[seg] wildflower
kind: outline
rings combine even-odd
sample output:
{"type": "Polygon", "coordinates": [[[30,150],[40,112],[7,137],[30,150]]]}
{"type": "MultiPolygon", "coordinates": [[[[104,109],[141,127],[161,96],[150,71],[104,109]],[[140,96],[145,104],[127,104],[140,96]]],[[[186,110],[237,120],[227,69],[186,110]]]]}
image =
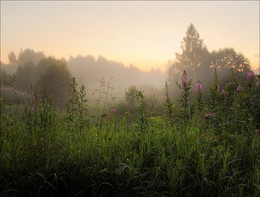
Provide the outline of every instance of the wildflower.
{"type": "Polygon", "coordinates": [[[110,112],[115,113],[116,112],[116,108],[114,108],[110,110],[112,111],[110,112]]]}
{"type": "Polygon", "coordinates": [[[255,76],[253,72],[249,72],[251,73],[248,73],[247,78],[247,80],[250,80],[255,78],[255,76]]]}
{"type": "Polygon", "coordinates": [[[165,99],[164,103],[167,104],[168,98],[166,96],[165,99]]]}
{"type": "Polygon", "coordinates": [[[229,122],[228,120],[224,122],[228,125],[230,124],[230,121],[229,122]]]}
{"type": "Polygon", "coordinates": [[[105,119],[108,120],[109,120],[110,116],[106,115],[105,114],[105,119]]]}
{"type": "Polygon", "coordinates": [[[32,108],[32,111],[36,111],[37,109],[34,105],[32,108]]]}
{"type": "Polygon", "coordinates": [[[183,88],[185,83],[187,88],[188,86],[189,88],[189,83],[186,71],[184,70],[183,74],[182,75],[182,83],[181,87],[183,88]]]}
{"type": "Polygon", "coordinates": [[[220,86],[218,84],[217,86],[217,92],[221,91],[220,90],[220,86]]]}
{"type": "Polygon", "coordinates": [[[222,90],[221,95],[224,95],[225,97],[225,90],[222,90]]]}
{"type": "Polygon", "coordinates": [[[242,86],[238,86],[237,89],[237,91],[244,91],[244,88],[242,86]]]}
{"type": "Polygon", "coordinates": [[[198,94],[201,90],[202,92],[202,86],[200,82],[200,81],[196,83],[196,91],[198,94]]]}
{"type": "Polygon", "coordinates": [[[215,117],[215,114],[213,113],[207,113],[203,116],[206,118],[211,117],[215,117]]]}
{"type": "Polygon", "coordinates": [[[165,96],[165,100],[164,102],[166,105],[169,101],[170,103],[170,93],[169,93],[165,96]]]}
{"type": "Polygon", "coordinates": [[[255,133],[259,133],[260,130],[259,129],[255,129],[255,133]]]}

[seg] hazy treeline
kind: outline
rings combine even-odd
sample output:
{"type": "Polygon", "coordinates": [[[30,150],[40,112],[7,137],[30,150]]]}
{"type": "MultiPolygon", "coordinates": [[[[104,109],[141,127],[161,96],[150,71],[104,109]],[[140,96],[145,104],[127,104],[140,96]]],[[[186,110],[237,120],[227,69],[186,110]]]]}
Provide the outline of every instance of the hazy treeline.
{"type": "Polygon", "coordinates": [[[127,102],[127,92],[136,89],[145,91],[146,95],[156,95],[160,99],[165,95],[164,85],[167,80],[169,87],[169,92],[174,93],[175,97],[174,99],[178,99],[178,88],[175,83],[181,81],[182,72],[186,70],[189,79],[193,80],[193,87],[199,80],[204,88],[204,92],[208,92],[208,84],[212,83],[215,69],[216,69],[220,86],[223,86],[232,76],[237,80],[244,80],[246,76],[251,70],[249,61],[241,54],[230,48],[221,49],[214,51],[209,51],[192,23],[188,28],[186,35],[181,43],[182,53],[176,53],[176,57],[173,63],[169,68],[168,75],[158,70],[152,70],[148,72],[143,71],[132,65],[126,66],[122,63],[109,60],[104,57],[100,56],[96,58],[90,55],[71,57],[67,60],[63,59],[58,60],[53,57],[48,57],[42,52],[36,52],[31,49],[21,50],[18,56],[11,51],[8,56],[9,64],[5,64],[1,62],[1,78],[2,86],[10,86],[26,92],[32,86],[37,86],[47,90],[53,100],[63,106],[68,99],[68,93],[70,89],[70,82],[74,76],[78,84],[85,86],[89,97],[98,89],[105,88],[110,88],[114,90],[109,92],[120,99],[125,99],[127,102]]]}
{"type": "MultiPolygon", "coordinates": [[[[17,58],[13,52],[10,52],[8,57],[9,61],[9,64],[5,64],[1,63],[2,67],[2,80],[5,84],[8,83],[21,90],[28,90],[29,85],[36,85],[39,81],[40,73],[44,72],[43,65],[47,66],[49,60],[56,61],[57,64],[64,64],[64,69],[68,69],[70,77],[75,77],[78,83],[85,86],[88,92],[93,93],[96,89],[100,88],[100,81],[109,82],[113,89],[113,93],[122,98],[126,89],[133,85],[147,92],[158,92],[158,90],[163,88],[166,78],[166,74],[161,72],[160,70],[152,70],[149,72],[142,71],[133,65],[127,67],[122,63],[108,60],[100,55],[96,60],[92,55],[83,56],[79,55],[76,57],[70,57],[68,61],[64,59],[58,60],[54,58],[45,56],[43,52],[36,52],[31,49],[26,49],[21,51],[17,58]],[[10,82],[10,76],[14,80],[10,82]]],[[[53,84],[49,84],[50,89],[53,84]]]]}
{"type": "Polygon", "coordinates": [[[96,88],[98,84],[97,83],[98,80],[104,77],[104,78],[109,79],[113,78],[112,83],[115,89],[119,89],[123,90],[131,85],[141,86],[142,85],[150,85],[156,88],[161,88],[164,86],[165,78],[166,76],[159,70],[153,70],[149,72],[142,71],[136,67],[132,65],[127,67],[122,63],[107,60],[105,57],[99,56],[96,60],[93,56],[87,55],[89,56],[83,56],[79,55],[76,57],[70,57],[67,64],[69,69],[73,75],[78,79],[79,83],[84,84],[88,88],[96,88]]]}
{"type": "MultiPolygon", "coordinates": [[[[189,79],[192,79],[193,85],[200,80],[202,86],[208,87],[208,84],[213,83],[215,68],[217,73],[220,86],[223,86],[232,77],[236,80],[245,80],[248,73],[252,71],[250,67],[250,63],[248,59],[244,57],[241,53],[237,53],[233,48],[227,48],[215,50],[210,52],[207,48],[193,24],[188,27],[186,34],[181,43],[182,53],[176,53],[176,58],[173,64],[170,66],[168,74],[168,80],[170,88],[170,91],[176,91],[177,87],[176,85],[176,81],[181,81],[181,75],[184,70],[186,70],[189,79]]],[[[208,88],[203,90],[208,92],[208,88]]]]}

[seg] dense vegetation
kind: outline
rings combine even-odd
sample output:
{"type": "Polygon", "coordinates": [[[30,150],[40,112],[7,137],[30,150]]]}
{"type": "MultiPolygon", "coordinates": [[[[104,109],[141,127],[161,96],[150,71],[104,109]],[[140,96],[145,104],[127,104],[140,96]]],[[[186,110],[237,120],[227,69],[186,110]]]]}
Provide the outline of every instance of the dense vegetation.
{"type": "MultiPolygon", "coordinates": [[[[23,101],[24,110],[20,114],[14,112],[21,112],[21,107],[14,108],[1,101],[1,121],[0,186],[1,196],[260,196],[260,175],[259,90],[259,79],[252,73],[248,73],[246,81],[239,81],[234,78],[229,81],[226,86],[220,89],[216,73],[214,82],[210,85],[210,98],[205,99],[202,84],[196,83],[196,97],[191,99],[190,94],[193,89],[192,82],[184,71],[179,89],[181,96],[177,102],[173,102],[173,96],[168,93],[168,85],[166,88],[164,104],[157,106],[157,113],[148,109],[146,100],[142,91],[136,91],[134,87],[129,88],[126,94],[127,102],[132,103],[136,102],[137,118],[132,120],[129,113],[119,115],[117,107],[95,116],[89,109],[86,92],[83,85],[80,89],[74,79],[70,91],[69,100],[65,111],[59,111],[51,101],[46,93],[36,94],[27,94],[11,89],[1,89],[1,97],[8,98],[14,97],[12,102],[23,101]]],[[[106,110],[107,100],[99,104],[106,110]]],[[[109,94],[105,91],[103,97],[109,94]]]]}
{"type": "Polygon", "coordinates": [[[9,55],[9,70],[1,72],[0,157],[0,196],[202,196],[260,196],[260,94],[259,77],[252,72],[248,60],[241,54],[237,54],[232,48],[209,52],[200,38],[194,26],[190,25],[181,45],[182,53],[176,55],[176,60],[169,69],[168,81],[161,91],[146,86],[142,88],[132,85],[125,89],[124,99],[116,103],[112,83],[104,78],[96,82],[99,77],[110,70],[112,74],[121,73],[120,77],[114,81],[119,86],[130,85],[129,81],[125,80],[129,73],[132,78],[146,78],[158,84],[162,76],[160,73],[152,72],[144,74],[134,67],[124,68],[121,64],[108,61],[100,56],[96,61],[92,56],[70,58],[67,68],[67,60],[58,60],[52,57],[47,57],[42,53],[27,49],[21,52],[17,58],[13,51],[9,55]],[[95,89],[93,93],[83,86],[86,82],[95,89]],[[87,79],[81,78],[82,73],[86,73],[87,79]],[[75,72],[70,73],[75,65],[75,72]],[[104,65],[109,65],[104,71],[104,65]]]}

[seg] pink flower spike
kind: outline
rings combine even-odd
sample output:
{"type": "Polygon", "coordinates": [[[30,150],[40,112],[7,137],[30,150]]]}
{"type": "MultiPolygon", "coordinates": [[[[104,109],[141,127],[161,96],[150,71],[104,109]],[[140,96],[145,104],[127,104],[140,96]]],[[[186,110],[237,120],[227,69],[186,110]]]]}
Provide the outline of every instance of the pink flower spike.
{"type": "Polygon", "coordinates": [[[36,111],[37,109],[34,105],[32,108],[32,111],[36,111]]]}
{"type": "Polygon", "coordinates": [[[238,86],[237,89],[237,91],[244,91],[244,88],[242,86],[238,86]]]}
{"type": "Polygon", "coordinates": [[[220,86],[218,84],[217,88],[217,92],[221,91],[220,90],[220,86]]]}
{"type": "Polygon", "coordinates": [[[115,113],[116,112],[116,108],[114,108],[110,110],[112,111],[110,112],[115,113]]]}
{"type": "Polygon", "coordinates": [[[188,86],[189,88],[189,81],[188,80],[186,71],[184,70],[183,74],[182,75],[182,85],[181,86],[183,89],[184,85],[185,83],[187,88],[188,86]]]}
{"type": "Polygon", "coordinates": [[[202,86],[200,82],[197,82],[196,85],[196,91],[197,93],[201,91],[202,91],[202,86]]]}
{"type": "Polygon", "coordinates": [[[222,90],[221,95],[224,95],[225,97],[225,90],[222,90]]]}
{"type": "Polygon", "coordinates": [[[249,72],[251,73],[248,73],[247,78],[247,80],[250,80],[255,78],[255,76],[253,72],[249,72]]]}
{"type": "Polygon", "coordinates": [[[259,129],[255,129],[255,133],[259,133],[260,131],[259,129]]]}
{"type": "Polygon", "coordinates": [[[107,115],[105,117],[106,120],[109,120],[110,117],[107,115]]]}

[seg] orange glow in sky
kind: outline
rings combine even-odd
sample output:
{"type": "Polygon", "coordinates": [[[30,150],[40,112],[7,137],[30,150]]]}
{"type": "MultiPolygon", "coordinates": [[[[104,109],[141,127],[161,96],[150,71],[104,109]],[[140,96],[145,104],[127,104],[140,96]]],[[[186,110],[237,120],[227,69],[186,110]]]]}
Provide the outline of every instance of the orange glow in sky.
{"type": "Polygon", "coordinates": [[[68,60],[70,56],[85,55],[93,55],[95,58],[101,55],[110,60],[121,62],[127,66],[131,64],[138,67],[143,70],[157,69],[166,70],[167,63],[169,59],[174,60],[174,53],[181,52],[180,45],[182,40],[190,23],[194,24],[209,51],[216,50],[227,47],[232,47],[249,59],[253,68],[259,68],[259,1],[214,1],[202,2],[196,1],[192,2],[164,1],[144,1],[140,2],[134,1],[114,1],[110,2],[102,1],[97,2],[89,1],[58,1],[54,2],[48,1],[14,1],[1,1],[1,61],[8,62],[7,56],[10,51],[14,52],[18,55],[21,49],[29,48],[38,51],[43,51],[47,56],[51,55],[59,58],[63,57],[68,60]]]}

